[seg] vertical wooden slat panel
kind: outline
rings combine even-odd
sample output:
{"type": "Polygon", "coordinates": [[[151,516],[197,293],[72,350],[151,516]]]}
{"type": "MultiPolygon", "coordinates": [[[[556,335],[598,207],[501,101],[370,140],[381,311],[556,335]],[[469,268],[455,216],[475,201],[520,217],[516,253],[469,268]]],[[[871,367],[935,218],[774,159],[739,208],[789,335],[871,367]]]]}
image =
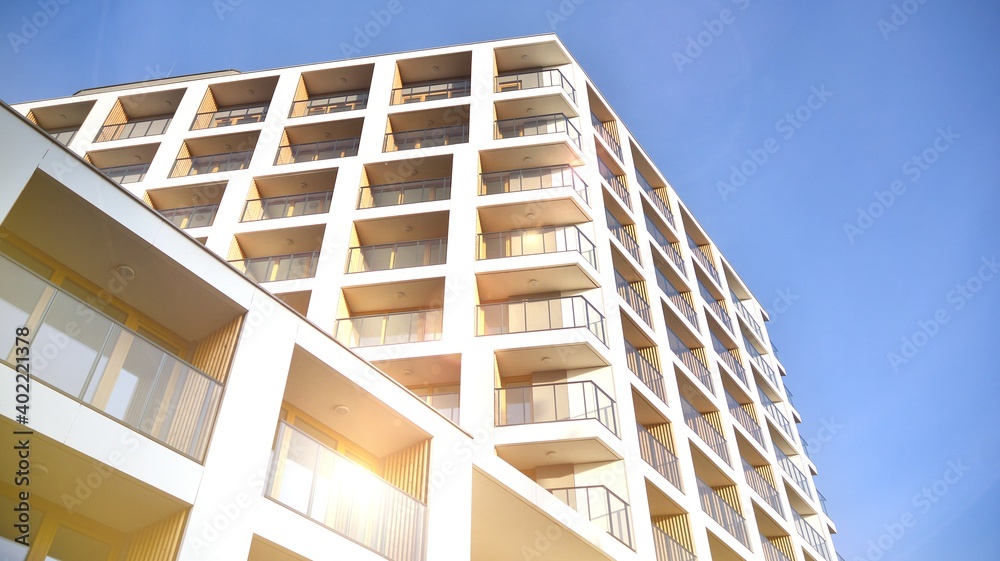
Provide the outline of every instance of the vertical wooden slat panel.
{"type": "Polygon", "coordinates": [[[653,516],[652,521],[653,525],[667,534],[672,538],[691,552],[695,552],[694,545],[691,534],[688,516],[685,512],[684,514],[653,516]]]}
{"type": "Polygon", "coordinates": [[[183,511],[139,530],[133,536],[125,558],[125,561],[173,561],[176,557],[187,515],[186,511],[183,511]]]}
{"type": "Polygon", "coordinates": [[[297,102],[307,100],[309,97],[308,89],[303,77],[300,76],[293,101],[297,102]]]}
{"type": "Polygon", "coordinates": [[[38,124],[37,120],[32,111],[29,110],[29,111],[26,116],[27,119],[32,123],[36,125],[38,125],[38,124]]]}
{"type": "Polygon", "coordinates": [[[128,117],[121,103],[120,99],[118,99],[109,114],[104,123],[104,126],[124,124],[128,121],[128,117]]]}
{"type": "Polygon", "coordinates": [[[721,498],[743,516],[743,511],[740,502],[737,487],[734,485],[726,485],[728,486],[712,487],[721,498]]]}
{"type": "Polygon", "coordinates": [[[790,559],[795,559],[794,550],[794,546],[790,536],[788,534],[776,537],[768,538],[772,543],[776,547],[790,559]]]}
{"type": "Polygon", "coordinates": [[[239,316],[232,321],[200,341],[197,346],[192,361],[192,365],[221,383],[225,383],[233,353],[242,323],[243,316],[239,316]]]}
{"type": "Polygon", "coordinates": [[[234,237],[233,241],[230,248],[227,258],[228,261],[240,260],[245,259],[245,255],[237,239],[234,237]]]}
{"type": "Polygon", "coordinates": [[[709,411],[711,412],[702,413],[702,415],[719,433],[724,435],[723,425],[721,417],[718,411],[709,411]]]}
{"type": "Polygon", "coordinates": [[[675,452],[674,443],[670,428],[670,423],[661,423],[663,424],[651,425],[646,427],[648,431],[652,434],[654,438],[660,442],[672,452],[675,452]]]}
{"type": "Polygon", "coordinates": [[[208,88],[201,104],[198,110],[198,114],[202,113],[213,112],[218,109],[214,95],[211,89],[212,88],[208,88]]]}
{"type": "Polygon", "coordinates": [[[431,440],[425,440],[386,457],[385,479],[400,489],[422,502],[426,502],[427,489],[428,453],[431,440]]]}

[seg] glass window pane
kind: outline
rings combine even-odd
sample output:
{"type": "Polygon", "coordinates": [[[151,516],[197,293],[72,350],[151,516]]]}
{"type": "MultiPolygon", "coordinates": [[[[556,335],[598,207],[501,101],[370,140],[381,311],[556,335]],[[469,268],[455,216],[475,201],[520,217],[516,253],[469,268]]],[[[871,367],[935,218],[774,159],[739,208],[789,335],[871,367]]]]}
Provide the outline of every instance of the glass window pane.
{"type": "Polygon", "coordinates": [[[50,384],[74,396],[79,396],[86,380],[113,327],[112,321],[97,314],[70,296],[58,293],[46,314],[33,343],[34,374],[50,384]]]}
{"type": "MultiPolygon", "coordinates": [[[[6,259],[0,259],[0,277],[3,281],[0,291],[0,328],[4,334],[12,334],[16,328],[24,326],[30,314],[41,298],[46,285],[43,281],[6,259]]],[[[3,342],[0,348],[3,357],[7,356],[12,347],[14,342],[12,338],[3,342]]]]}
{"type": "Polygon", "coordinates": [[[46,561],[108,561],[111,551],[111,544],[102,541],[78,532],[65,526],[59,526],[54,539],[46,557],[46,561]]]}

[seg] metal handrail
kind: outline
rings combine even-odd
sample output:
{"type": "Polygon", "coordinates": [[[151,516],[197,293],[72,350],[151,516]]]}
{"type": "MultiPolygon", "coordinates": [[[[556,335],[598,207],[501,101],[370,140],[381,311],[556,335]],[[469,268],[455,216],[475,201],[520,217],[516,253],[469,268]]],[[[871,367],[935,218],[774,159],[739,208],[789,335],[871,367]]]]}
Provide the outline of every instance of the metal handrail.
{"type": "Polygon", "coordinates": [[[143,181],[151,163],[139,163],[120,166],[116,166],[98,169],[110,179],[120,184],[124,184],[143,181]]]}
{"type": "Polygon", "coordinates": [[[332,199],[332,190],[323,192],[289,195],[247,200],[242,214],[241,222],[246,222],[325,213],[329,212],[332,199]]]}
{"type": "Polygon", "coordinates": [[[724,390],[726,395],[728,407],[730,412],[733,416],[751,435],[761,446],[765,446],[762,428],[742,406],[729,392],[724,390]]]}
{"type": "Polygon", "coordinates": [[[827,561],[831,561],[830,553],[826,541],[818,531],[810,524],[797,512],[793,508],[792,513],[796,529],[800,536],[827,561]]]}
{"type": "Polygon", "coordinates": [[[299,117],[366,109],[369,95],[367,90],[360,91],[348,92],[312,97],[308,99],[293,102],[289,117],[299,117]]]}
{"type": "Polygon", "coordinates": [[[337,320],[334,329],[336,339],[346,346],[352,348],[402,343],[422,342],[439,340],[442,334],[443,308],[356,316],[337,320]]]}
{"type": "Polygon", "coordinates": [[[702,510],[734,537],[748,548],[751,548],[745,518],[731,505],[727,502],[706,483],[699,478],[698,481],[699,493],[702,510]]]}
{"type": "Polygon", "coordinates": [[[471,92],[471,81],[467,79],[416,84],[393,89],[391,95],[391,105],[396,105],[468,96],[471,92]]]}
{"type": "Polygon", "coordinates": [[[625,175],[616,175],[601,159],[597,159],[599,172],[602,178],[613,190],[624,203],[627,208],[632,209],[632,204],[630,194],[628,189],[625,175]]]}
{"type": "Polygon", "coordinates": [[[745,386],[749,387],[749,382],[744,368],[737,357],[735,349],[728,349],[710,330],[710,334],[715,352],[726,366],[742,381],[745,386]]]}
{"type": "Polygon", "coordinates": [[[451,187],[451,178],[447,177],[362,187],[359,193],[358,204],[358,209],[399,205],[450,199],[451,187]]]}
{"type": "Polygon", "coordinates": [[[815,498],[813,494],[811,486],[809,484],[809,479],[791,459],[788,455],[784,453],[781,449],[775,446],[775,453],[779,461],[779,464],[785,472],[808,497],[815,498]]]}
{"type": "Polygon", "coordinates": [[[756,471],[755,467],[743,459],[743,464],[744,474],[750,487],[762,498],[777,512],[781,515],[784,516],[779,494],[776,488],[769,482],[762,475],[756,471]]]}
{"type": "Polygon", "coordinates": [[[220,204],[209,204],[204,205],[176,208],[172,209],[158,210],[160,215],[178,227],[184,229],[211,226],[218,210],[220,204]]]}
{"type": "Polygon", "coordinates": [[[464,124],[387,133],[384,138],[383,152],[387,152],[444,146],[468,142],[469,136],[469,124],[464,124]]]}
{"type": "Polygon", "coordinates": [[[676,228],[676,223],[672,212],[667,201],[662,198],[658,192],[637,169],[636,174],[638,182],[642,190],[647,196],[665,219],[667,223],[676,228]]]}
{"type": "Polygon", "coordinates": [[[101,127],[94,142],[101,142],[150,136],[164,134],[172,121],[172,116],[169,115],[165,116],[161,116],[131,120],[124,123],[106,125],[101,127]]]}
{"type": "Polygon", "coordinates": [[[280,146],[273,165],[281,165],[357,156],[360,142],[359,136],[322,141],[296,144],[284,144],[280,146]]]}
{"type": "Polygon", "coordinates": [[[621,242],[630,255],[634,257],[637,262],[641,264],[640,249],[638,242],[634,236],[629,232],[622,223],[618,221],[608,209],[605,209],[606,219],[609,229],[617,240],[621,242]]]}
{"type": "Polygon", "coordinates": [[[196,114],[191,130],[229,126],[261,122],[266,118],[269,104],[253,104],[206,112],[196,114]]]}
{"type": "Polygon", "coordinates": [[[496,120],[494,133],[496,139],[502,139],[546,134],[557,133],[565,133],[578,148],[582,147],[580,132],[565,114],[560,113],[531,117],[496,120]]]}
{"type": "Polygon", "coordinates": [[[348,266],[347,272],[351,273],[372,271],[393,270],[412,267],[436,265],[445,263],[447,256],[447,238],[432,239],[352,247],[349,249],[348,266]]]}
{"type": "Polygon", "coordinates": [[[626,349],[626,360],[628,368],[648,387],[652,390],[655,395],[664,403],[668,402],[665,390],[663,377],[660,371],[654,364],[641,354],[639,350],[626,340],[623,341],[626,349]]]}
{"type": "Polygon", "coordinates": [[[605,319],[598,309],[582,296],[571,296],[513,302],[503,302],[477,305],[477,335],[493,335],[573,328],[586,328],[607,346],[605,319]]]}
{"type": "Polygon", "coordinates": [[[543,69],[535,71],[522,71],[498,75],[495,79],[495,92],[503,92],[557,86],[561,87],[574,102],[576,102],[576,90],[569,80],[559,69],[543,69]]]}
{"type": "Polygon", "coordinates": [[[682,273],[686,276],[686,268],[684,260],[679,251],[676,243],[671,241],[664,236],[660,230],[650,221],[648,217],[645,217],[647,230],[656,242],[656,245],[666,254],[670,261],[674,263],[682,273]]]}
{"type": "Polygon", "coordinates": [[[681,396],[682,409],[685,423],[728,465],[730,464],[730,457],[725,437],[710,423],[704,418],[703,414],[699,411],[685,398],[681,396]]]}
{"type": "Polygon", "coordinates": [[[685,345],[669,326],[666,329],[669,348],[681,361],[705,386],[712,393],[714,393],[714,386],[709,368],[702,360],[693,353],[693,351],[685,345]]]}
{"type": "Polygon", "coordinates": [[[576,226],[554,226],[549,227],[520,229],[487,233],[477,235],[477,259],[481,260],[497,258],[577,251],[596,269],[596,245],[576,226]]]}
{"type": "Polygon", "coordinates": [[[320,251],[314,251],[253,258],[248,258],[228,261],[244,274],[257,282],[272,282],[315,277],[320,251]]]}
{"type": "Polygon", "coordinates": [[[508,426],[549,422],[595,419],[617,437],[618,431],[615,400],[595,382],[590,380],[576,381],[499,388],[495,388],[495,421],[497,426],[508,426]]]}
{"type": "Polygon", "coordinates": [[[485,172],[480,175],[480,188],[479,195],[486,195],[544,189],[568,187],[573,188],[589,207],[588,186],[576,172],[574,168],[567,164],[493,172],[485,172]]]}
{"type": "Polygon", "coordinates": [[[619,295],[647,325],[652,326],[650,307],[648,303],[638,291],[616,270],[615,272],[616,284],[616,288],[619,295]]]}
{"type": "Polygon", "coordinates": [[[253,154],[253,150],[240,151],[182,158],[178,158],[171,173],[170,177],[175,177],[197,175],[208,173],[235,171],[246,169],[253,154]]]}
{"type": "Polygon", "coordinates": [[[615,494],[606,487],[600,485],[588,486],[553,488],[546,489],[560,500],[582,514],[586,514],[589,519],[626,546],[632,548],[631,524],[629,504],[615,494]],[[592,492],[600,495],[595,499],[591,498],[592,492]],[[583,494],[582,500],[577,496],[583,494]]]}
{"type": "Polygon", "coordinates": [[[640,453],[644,461],[652,467],[679,490],[683,491],[678,458],[665,444],[661,442],[647,429],[642,425],[637,423],[640,447],[640,453]]]}
{"type": "Polygon", "coordinates": [[[653,527],[654,546],[656,553],[656,561],[697,561],[697,556],[692,552],[675,540],[668,534],[654,525],[653,527]]]}
{"type": "Polygon", "coordinates": [[[694,308],[684,295],[689,293],[680,293],[663,273],[656,269],[655,272],[657,284],[667,297],[682,313],[697,330],[699,326],[697,314],[694,308]]]}
{"type": "Polygon", "coordinates": [[[623,160],[622,149],[620,143],[614,137],[611,130],[608,127],[607,123],[613,123],[613,121],[603,122],[600,119],[596,114],[591,113],[591,122],[599,136],[612,150],[614,154],[616,154],[619,160],[623,160]]]}

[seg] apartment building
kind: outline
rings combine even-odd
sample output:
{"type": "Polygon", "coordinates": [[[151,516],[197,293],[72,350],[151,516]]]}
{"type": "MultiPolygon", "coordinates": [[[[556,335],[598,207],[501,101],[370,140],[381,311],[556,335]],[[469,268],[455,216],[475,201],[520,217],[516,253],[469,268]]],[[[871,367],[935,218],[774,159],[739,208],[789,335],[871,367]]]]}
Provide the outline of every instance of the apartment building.
{"type": "Polygon", "coordinates": [[[835,561],[833,522],[812,479],[817,471],[795,426],[801,421],[765,327],[767,313],[559,39],[552,34],[254,72],[226,71],[85,90],[64,98],[19,104],[0,112],[0,328],[5,378],[30,370],[30,389],[4,383],[0,411],[4,450],[0,486],[0,554],[15,560],[473,560],[835,561]]]}

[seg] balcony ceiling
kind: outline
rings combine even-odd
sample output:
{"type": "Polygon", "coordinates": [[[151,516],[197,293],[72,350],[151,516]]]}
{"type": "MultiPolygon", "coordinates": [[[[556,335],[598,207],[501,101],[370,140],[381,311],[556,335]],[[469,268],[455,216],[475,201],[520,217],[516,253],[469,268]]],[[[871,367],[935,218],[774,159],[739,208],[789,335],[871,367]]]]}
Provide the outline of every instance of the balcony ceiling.
{"type": "Polygon", "coordinates": [[[570,60],[556,42],[544,42],[525,45],[497,48],[495,52],[496,66],[501,73],[511,72],[516,70],[558,66],[569,64],[570,60]]]}
{"type": "Polygon", "coordinates": [[[404,85],[415,83],[434,81],[443,81],[454,78],[468,78],[471,74],[471,65],[472,53],[468,51],[455,53],[404,59],[399,60],[397,64],[400,77],[404,85]]]}
{"type": "MultiPolygon", "coordinates": [[[[230,153],[251,150],[255,148],[260,133],[259,129],[248,132],[222,135],[214,135],[186,140],[185,143],[191,156],[198,156],[230,153]]],[[[214,131],[218,129],[205,129],[214,131]]]]}
{"type": "Polygon", "coordinates": [[[571,193],[572,189],[568,187],[492,195],[480,201],[484,206],[487,202],[520,201],[479,207],[479,212],[482,232],[497,232],[543,226],[566,226],[590,221],[589,217],[571,193]]]}
{"type": "MultiPolygon", "coordinates": [[[[590,346],[586,343],[565,343],[567,344],[549,345],[534,347],[522,347],[503,350],[497,350],[495,354],[500,374],[503,378],[529,375],[536,372],[593,368],[599,368],[608,365],[607,361],[590,346]]],[[[540,337],[538,332],[512,335],[530,337],[536,340],[540,337]]]]}
{"type": "Polygon", "coordinates": [[[173,115],[186,90],[182,89],[141,93],[136,95],[126,96],[120,98],[121,103],[130,120],[162,115],[173,115]]]}
{"type": "Polygon", "coordinates": [[[237,234],[237,238],[246,258],[264,257],[306,252],[318,251],[322,245],[325,229],[324,223],[308,226],[265,230],[254,232],[248,232],[237,234]]]}
{"type": "Polygon", "coordinates": [[[210,88],[218,107],[237,106],[241,105],[269,103],[278,81],[278,75],[246,80],[239,80],[213,84],[210,88]]]}
{"type": "Polygon", "coordinates": [[[292,174],[287,174],[255,177],[254,181],[261,198],[291,195],[296,195],[329,191],[333,191],[338,170],[332,169],[292,174]]]}
{"type": "Polygon", "coordinates": [[[344,287],[343,292],[345,300],[352,316],[401,310],[424,309],[438,309],[442,307],[444,300],[444,278],[438,278],[360,286],[344,287]]]}
{"type": "Polygon", "coordinates": [[[286,130],[290,144],[301,144],[360,137],[364,120],[359,118],[352,118],[327,121],[310,125],[290,127],[286,130]]]}
{"type": "MultiPolygon", "coordinates": [[[[498,301],[517,296],[546,293],[557,293],[578,291],[596,288],[598,284],[578,265],[570,264],[565,266],[528,268],[517,270],[507,270],[478,274],[476,278],[480,301],[498,301]]],[[[511,263],[519,261],[523,263],[536,263],[542,260],[551,260],[571,253],[565,252],[557,255],[542,255],[506,258],[501,260],[511,263]]],[[[574,252],[573,256],[580,256],[574,252]]]]}
{"type": "Polygon", "coordinates": [[[226,187],[226,181],[217,183],[201,184],[176,188],[156,189],[146,192],[156,209],[171,209],[220,203],[226,187]]]}
{"type": "Polygon", "coordinates": [[[340,92],[364,90],[369,90],[374,68],[373,64],[366,65],[341,67],[302,73],[302,77],[311,96],[340,92]]]}
{"type": "Polygon", "coordinates": [[[527,118],[553,114],[564,114],[569,117],[573,118],[578,116],[577,110],[560,95],[556,94],[551,94],[542,96],[523,98],[496,102],[495,106],[497,119],[527,118]]]}
{"type": "Polygon", "coordinates": [[[622,460],[617,454],[597,437],[587,437],[580,433],[596,434],[602,431],[611,439],[611,435],[596,419],[583,421],[565,421],[554,423],[547,423],[544,429],[538,426],[525,425],[497,428],[497,455],[519,470],[530,470],[542,466],[566,464],[586,464],[622,460]],[[507,433],[516,433],[520,435],[509,439],[517,443],[507,444],[503,442],[507,433]],[[553,434],[559,432],[559,437],[545,438],[544,433],[553,434]],[[533,442],[523,442],[528,438],[533,442]],[[578,433],[572,436],[568,433],[578,433]]]}
{"type": "Polygon", "coordinates": [[[452,173],[452,155],[428,157],[419,157],[415,159],[402,159],[378,163],[365,164],[365,171],[369,185],[380,185],[437,178],[451,177],[452,173]]]}
{"type": "Polygon", "coordinates": [[[361,245],[369,245],[386,244],[448,237],[449,212],[439,212],[403,215],[355,222],[357,236],[361,245]]]}
{"type": "Polygon", "coordinates": [[[461,354],[441,355],[372,362],[381,370],[405,386],[414,387],[427,385],[458,384],[461,379],[461,354]]]}
{"type": "Polygon", "coordinates": [[[450,106],[418,111],[406,110],[390,114],[388,120],[391,125],[391,132],[397,133],[401,132],[465,124],[469,123],[470,110],[468,104],[458,106],[450,106]]]}
{"type": "Polygon", "coordinates": [[[104,168],[151,162],[160,145],[157,143],[110,150],[89,152],[87,155],[93,165],[99,168],[104,168]]]}
{"type": "Polygon", "coordinates": [[[95,102],[93,101],[87,101],[60,105],[34,108],[30,111],[35,118],[39,126],[45,129],[59,129],[80,126],[86,118],[95,102]]]}
{"type": "MultiPolygon", "coordinates": [[[[104,213],[42,172],[35,172],[2,226],[100,287],[108,287],[114,269],[123,263],[136,270],[136,278],[125,286],[116,296],[188,340],[198,340],[213,332],[244,312],[238,305],[104,213]]],[[[129,211],[138,215],[129,220],[162,220],[140,202],[136,201],[129,211]]],[[[205,251],[193,240],[189,240],[190,251],[205,251]]],[[[104,189],[118,189],[109,184],[104,189]]]]}
{"type": "MultiPolygon", "coordinates": [[[[480,159],[483,172],[491,172],[560,165],[566,164],[576,166],[584,163],[567,141],[535,144],[526,146],[480,151],[480,159]]],[[[548,135],[540,135],[531,137],[520,137],[535,140],[545,140],[548,135]]]]}
{"type": "Polygon", "coordinates": [[[664,494],[653,484],[647,480],[645,483],[646,493],[649,500],[650,516],[670,516],[685,513],[684,509],[679,506],[664,494]]]}

